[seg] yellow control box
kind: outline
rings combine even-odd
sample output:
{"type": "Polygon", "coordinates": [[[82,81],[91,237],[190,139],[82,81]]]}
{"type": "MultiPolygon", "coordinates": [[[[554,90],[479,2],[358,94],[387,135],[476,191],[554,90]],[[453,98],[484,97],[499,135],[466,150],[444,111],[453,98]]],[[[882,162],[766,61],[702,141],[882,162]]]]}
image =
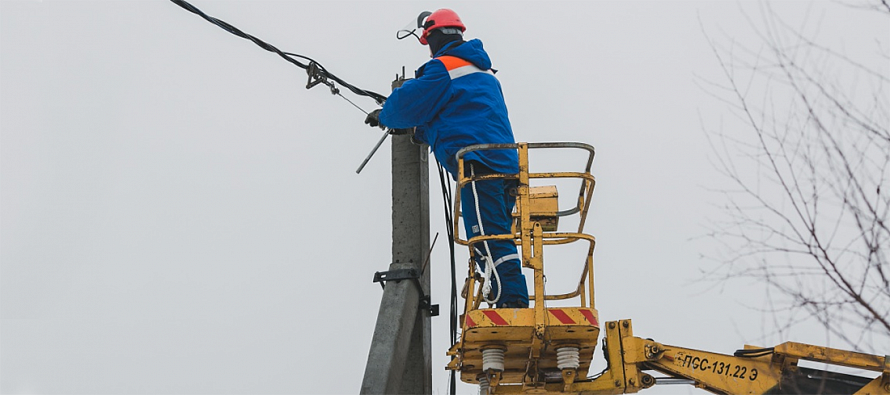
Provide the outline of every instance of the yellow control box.
{"type": "Polygon", "coordinates": [[[540,223],[543,231],[556,232],[558,225],[558,192],[555,185],[529,187],[530,213],[530,217],[531,221],[540,223]]]}

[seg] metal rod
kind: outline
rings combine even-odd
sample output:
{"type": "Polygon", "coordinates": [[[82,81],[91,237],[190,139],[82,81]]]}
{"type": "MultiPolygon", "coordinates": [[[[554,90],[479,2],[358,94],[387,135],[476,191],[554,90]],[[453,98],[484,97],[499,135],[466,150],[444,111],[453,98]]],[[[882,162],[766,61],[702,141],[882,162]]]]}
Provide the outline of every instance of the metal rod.
{"type": "Polygon", "coordinates": [[[436,243],[439,233],[437,232],[434,238],[429,250],[426,258],[424,262],[421,270],[421,274],[423,274],[429,263],[431,256],[431,254],[436,243]]]}
{"type": "Polygon", "coordinates": [[[657,377],[656,380],[656,385],[693,385],[696,383],[694,380],[688,379],[668,377],[657,377]]]}
{"type": "Polygon", "coordinates": [[[360,174],[363,169],[385,140],[390,133],[391,135],[392,129],[387,129],[383,135],[366,158],[365,158],[356,171],[356,174],[360,174]]]}

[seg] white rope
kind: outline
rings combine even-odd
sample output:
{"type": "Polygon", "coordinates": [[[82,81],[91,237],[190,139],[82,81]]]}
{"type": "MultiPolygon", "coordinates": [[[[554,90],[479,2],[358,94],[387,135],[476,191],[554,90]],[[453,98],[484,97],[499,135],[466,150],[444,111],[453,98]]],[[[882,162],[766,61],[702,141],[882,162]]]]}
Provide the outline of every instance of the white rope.
{"type": "MultiPolygon", "coordinates": [[[[486,280],[483,284],[483,300],[490,304],[494,304],[498,302],[502,293],[502,286],[501,281],[497,272],[494,268],[494,263],[488,243],[488,239],[483,241],[486,251],[486,255],[481,258],[485,261],[484,276],[486,280]],[[491,291],[491,281],[492,273],[498,286],[497,296],[493,299],[488,298],[491,291]]],[[[485,236],[479,204],[478,194],[476,190],[476,183],[474,179],[471,184],[477,218],[477,222],[481,236],[485,236]]],[[[475,177],[474,167],[471,162],[470,167],[471,177],[475,177]]]]}

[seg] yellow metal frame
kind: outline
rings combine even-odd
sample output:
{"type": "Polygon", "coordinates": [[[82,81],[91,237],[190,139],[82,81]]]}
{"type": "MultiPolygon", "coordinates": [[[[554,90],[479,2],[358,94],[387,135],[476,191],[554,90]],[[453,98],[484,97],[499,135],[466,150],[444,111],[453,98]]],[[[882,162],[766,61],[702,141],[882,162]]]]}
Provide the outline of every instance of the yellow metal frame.
{"type": "MultiPolygon", "coordinates": [[[[475,181],[501,178],[518,180],[515,217],[518,221],[517,233],[479,236],[468,239],[462,238],[458,220],[454,224],[455,242],[469,247],[470,259],[467,281],[465,285],[465,310],[461,317],[462,337],[448,352],[453,358],[447,369],[460,370],[462,382],[476,383],[486,374],[493,384],[518,384],[534,387],[548,380],[532,372],[553,371],[555,379],[566,381],[585,376],[597,342],[599,331],[598,315],[594,302],[593,254],[595,247],[595,237],[582,233],[595,185],[595,178],[590,172],[595,153],[593,146],[581,143],[520,143],[477,145],[462,149],[457,155],[459,177],[455,201],[460,201],[460,192],[463,187],[475,181]],[[474,245],[487,240],[508,240],[514,242],[520,249],[522,266],[533,270],[534,294],[530,296],[531,307],[526,309],[482,309],[481,283],[476,280],[474,245]],[[572,232],[544,232],[540,224],[531,219],[530,182],[535,179],[577,179],[581,182],[575,208],[555,213],[560,217],[580,215],[578,229],[572,232]],[[588,242],[586,258],[577,288],[570,293],[549,295],[545,294],[543,266],[544,246],[564,245],[580,241],[588,242]],[[464,155],[470,151],[509,149],[517,151],[519,160],[519,174],[491,174],[473,177],[464,175],[464,155]],[[529,171],[528,154],[530,149],[567,149],[580,150],[588,154],[586,166],[583,171],[535,173],[529,171]],[[483,372],[481,352],[488,348],[504,349],[506,365],[503,372],[483,372]],[[562,372],[557,367],[556,350],[562,347],[578,347],[581,363],[578,369],[562,372]],[[553,300],[566,300],[579,297],[579,305],[572,307],[548,308],[545,302],[553,300]]],[[[460,207],[455,204],[454,218],[460,218],[460,207]]]]}
{"type": "MultiPolygon", "coordinates": [[[[583,233],[596,181],[594,176],[590,173],[596,150],[592,146],[582,143],[518,143],[516,144],[486,144],[470,146],[457,152],[459,178],[457,184],[455,201],[459,202],[462,188],[471,182],[489,179],[518,179],[519,183],[517,193],[515,217],[519,219],[520,226],[517,234],[509,235],[505,234],[480,236],[474,237],[468,240],[461,237],[460,225],[458,221],[453,221],[455,240],[460,245],[468,246],[472,258],[474,253],[473,245],[488,240],[513,240],[521,249],[523,267],[535,269],[535,276],[541,275],[541,284],[535,278],[535,294],[529,298],[541,306],[545,300],[563,300],[581,296],[581,307],[594,307],[593,254],[595,247],[595,238],[591,235],[583,233]],[[531,206],[529,199],[530,179],[552,179],[554,178],[572,178],[581,180],[576,206],[569,210],[557,212],[560,217],[579,214],[580,218],[577,232],[546,232],[535,230],[536,223],[531,220],[531,213],[527,208],[531,206]],[[545,295],[543,289],[543,246],[568,244],[583,240],[589,244],[585,263],[577,289],[570,293],[554,295],[545,295]],[[471,151],[510,149],[517,150],[519,158],[519,174],[491,174],[473,177],[464,176],[464,155],[471,151]],[[568,149],[583,150],[589,154],[584,172],[557,172],[529,173],[528,156],[529,149],[568,149]],[[538,301],[538,295],[544,295],[544,299],[538,301]],[[534,244],[537,239],[540,243],[534,244]]],[[[470,297],[467,304],[478,308],[481,301],[474,297],[470,297]]],[[[459,204],[454,204],[454,218],[459,218],[461,214],[459,204]]],[[[470,279],[473,279],[475,260],[470,259],[470,279]]],[[[473,289],[473,284],[469,284],[468,289],[473,289]]]]}

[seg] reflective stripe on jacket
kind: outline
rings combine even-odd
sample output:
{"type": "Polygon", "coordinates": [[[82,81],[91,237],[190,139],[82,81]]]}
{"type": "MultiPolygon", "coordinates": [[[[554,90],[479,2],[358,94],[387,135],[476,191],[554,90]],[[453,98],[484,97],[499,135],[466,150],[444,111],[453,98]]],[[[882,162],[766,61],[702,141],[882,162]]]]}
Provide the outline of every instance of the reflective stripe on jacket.
{"type": "Polygon", "coordinates": [[[452,80],[473,73],[486,73],[494,76],[494,72],[491,69],[483,70],[477,67],[470,62],[457,57],[447,55],[436,58],[438,60],[442,62],[448,72],[450,77],[452,80]]]}

